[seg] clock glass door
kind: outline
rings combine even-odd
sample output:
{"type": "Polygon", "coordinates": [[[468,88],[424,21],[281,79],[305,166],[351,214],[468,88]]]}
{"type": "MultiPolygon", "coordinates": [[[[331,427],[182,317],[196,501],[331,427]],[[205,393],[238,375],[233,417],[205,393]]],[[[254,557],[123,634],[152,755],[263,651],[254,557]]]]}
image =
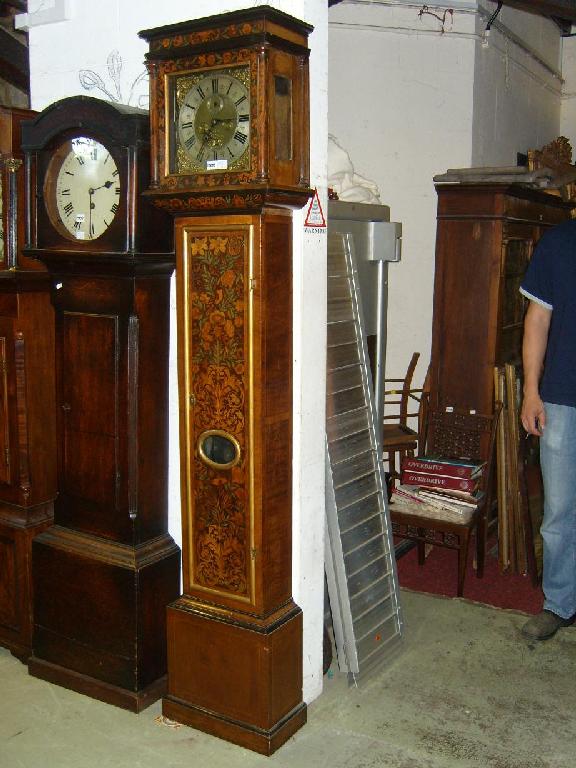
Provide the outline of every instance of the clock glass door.
{"type": "Polygon", "coordinates": [[[44,191],[48,215],[52,223],[61,234],[70,239],[77,240],[94,240],[101,236],[111,225],[118,211],[121,191],[118,168],[113,156],[107,148],[93,138],[82,136],[64,142],[53,155],[48,169],[44,191]]]}

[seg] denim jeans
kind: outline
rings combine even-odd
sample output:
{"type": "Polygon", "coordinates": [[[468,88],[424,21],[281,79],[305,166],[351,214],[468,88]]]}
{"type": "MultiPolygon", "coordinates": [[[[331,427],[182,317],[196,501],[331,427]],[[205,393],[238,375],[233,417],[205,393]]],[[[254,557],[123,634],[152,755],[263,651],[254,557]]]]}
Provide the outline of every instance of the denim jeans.
{"type": "Polygon", "coordinates": [[[545,403],[546,423],[540,442],[540,457],[544,488],[544,515],[541,530],[543,541],[543,574],[544,608],[564,618],[568,618],[576,613],[576,407],[545,403]]]}

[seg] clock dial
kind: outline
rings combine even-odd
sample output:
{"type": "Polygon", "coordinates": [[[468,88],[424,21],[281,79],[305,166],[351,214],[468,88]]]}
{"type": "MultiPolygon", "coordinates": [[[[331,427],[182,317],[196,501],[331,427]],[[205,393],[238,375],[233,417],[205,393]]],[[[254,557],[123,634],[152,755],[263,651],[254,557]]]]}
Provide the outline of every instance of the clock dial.
{"type": "Polygon", "coordinates": [[[233,70],[214,70],[196,77],[188,76],[179,79],[177,89],[177,140],[178,152],[177,165],[180,172],[200,171],[219,172],[226,170],[242,170],[249,167],[250,119],[249,67],[233,70]]]}
{"type": "Polygon", "coordinates": [[[71,138],[55,151],[46,175],[45,194],[47,212],[53,225],[66,237],[76,240],[93,240],[101,236],[112,224],[119,208],[121,188],[119,173],[115,160],[106,147],[94,139],[86,136],[71,138]]]}

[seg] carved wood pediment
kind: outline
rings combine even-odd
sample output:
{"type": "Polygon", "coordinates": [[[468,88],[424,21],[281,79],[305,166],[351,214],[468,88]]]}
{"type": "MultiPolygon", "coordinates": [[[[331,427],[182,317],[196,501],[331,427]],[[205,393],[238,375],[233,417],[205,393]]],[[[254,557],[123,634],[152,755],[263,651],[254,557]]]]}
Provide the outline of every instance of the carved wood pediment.
{"type": "Polygon", "coordinates": [[[528,169],[532,171],[541,168],[549,168],[553,173],[553,186],[565,201],[576,201],[576,165],[572,163],[572,147],[569,140],[565,136],[561,136],[540,149],[528,149],[528,169]]]}

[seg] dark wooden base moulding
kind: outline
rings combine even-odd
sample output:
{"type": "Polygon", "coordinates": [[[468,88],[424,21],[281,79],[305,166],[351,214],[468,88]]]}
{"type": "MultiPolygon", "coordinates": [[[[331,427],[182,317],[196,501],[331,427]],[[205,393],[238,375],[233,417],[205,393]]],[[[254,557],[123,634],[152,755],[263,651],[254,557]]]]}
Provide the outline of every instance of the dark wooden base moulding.
{"type": "Polygon", "coordinates": [[[178,596],[180,550],[167,533],[138,546],[126,545],[56,526],[46,529],[33,543],[34,594],[36,606],[33,641],[33,655],[28,665],[31,674],[137,713],[165,693],[166,658],[166,605],[178,596]]]}
{"type": "Polygon", "coordinates": [[[30,674],[35,677],[104,702],[138,714],[166,694],[168,677],[164,676],[138,691],[130,691],[118,686],[112,685],[63,667],[32,656],[28,661],[28,669],[30,674]]]}
{"type": "Polygon", "coordinates": [[[307,708],[303,702],[278,723],[275,727],[268,730],[260,729],[250,725],[233,721],[212,712],[187,704],[169,696],[163,699],[163,714],[170,719],[238,745],[267,756],[271,755],[307,722],[307,708]]]}
{"type": "Polygon", "coordinates": [[[302,700],[302,612],[293,602],[264,619],[229,610],[212,607],[183,597],[167,608],[168,640],[168,692],[163,701],[163,714],[172,719],[262,754],[270,755],[307,722],[306,706],[302,700]]]}

